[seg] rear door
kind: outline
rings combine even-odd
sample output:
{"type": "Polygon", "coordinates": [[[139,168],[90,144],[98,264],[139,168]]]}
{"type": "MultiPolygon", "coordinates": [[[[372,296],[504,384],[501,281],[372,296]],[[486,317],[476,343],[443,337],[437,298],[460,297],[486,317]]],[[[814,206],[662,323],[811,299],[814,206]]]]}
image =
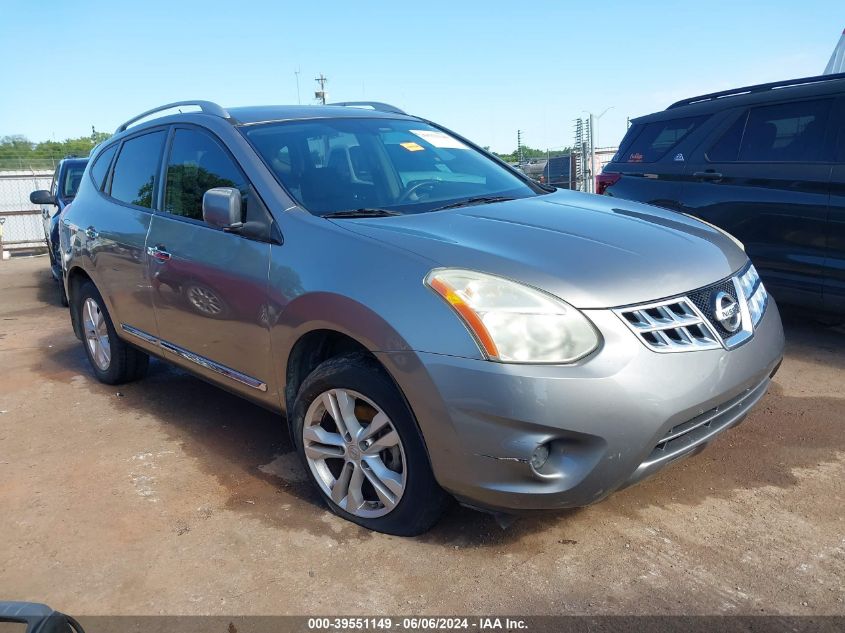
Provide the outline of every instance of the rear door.
{"type": "Polygon", "coordinates": [[[823,306],[825,310],[845,315],[845,97],[840,97],[835,104],[833,129],[830,135],[835,143],[834,158],[835,162],[832,169],[831,180],[829,218],[827,234],[827,249],[825,267],[823,295],[823,306]]]}
{"type": "Polygon", "coordinates": [[[202,218],[202,197],[212,187],[237,187],[245,197],[246,222],[255,206],[250,204],[249,196],[254,195],[244,174],[221,143],[208,132],[194,126],[177,126],[171,133],[162,179],[166,183],[162,193],[161,212],[154,216],[148,239],[149,269],[161,345],[173,361],[248,397],[277,403],[274,383],[271,379],[267,297],[270,254],[270,243],[251,239],[207,225],[202,218]]]}
{"type": "Polygon", "coordinates": [[[85,225],[77,228],[84,233],[94,271],[94,282],[108,303],[115,328],[134,335],[133,342],[149,348],[151,337],[155,337],[156,325],[146,268],[145,243],[159,184],[158,177],[166,133],[166,129],[158,128],[125,139],[119,146],[106,147],[89,173],[98,188],[102,187],[101,193],[85,201],[85,225]],[[102,172],[106,171],[104,184],[99,183],[102,172]],[[117,155],[110,167],[110,159],[116,151],[117,155]]]}
{"type": "Polygon", "coordinates": [[[822,299],[822,274],[826,253],[826,233],[832,144],[825,141],[833,103],[832,99],[824,98],[768,104],[732,110],[732,116],[692,156],[686,167],[682,195],[682,210],[723,228],[743,242],[750,257],[774,296],[780,301],[818,308],[822,299]]]}

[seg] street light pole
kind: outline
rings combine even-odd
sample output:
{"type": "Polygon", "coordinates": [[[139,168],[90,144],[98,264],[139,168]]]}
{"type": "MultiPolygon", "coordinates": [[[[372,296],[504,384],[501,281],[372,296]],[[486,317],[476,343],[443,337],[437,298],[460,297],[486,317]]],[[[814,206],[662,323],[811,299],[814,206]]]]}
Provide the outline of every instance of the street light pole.
{"type": "Polygon", "coordinates": [[[609,111],[616,106],[609,106],[597,116],[594,116],[593,113],[585,110],[583,111],[589,115],[590,160],[590,180],[588,186],[587,191],[591,193],[595,191],[595,178],[596,156],[595,151],[597,146],[600,146],[598,142],[598,121],[609,111]]]}
{"type": "Polygon", "coordinates": [[[596,145],[601,148],[601,144],[599,142],[598,127],[598,123],[603,116],[609,111],[615,108],[615,106],[611,106],[602,111],[603,112],[596,117],[596,145]]]}

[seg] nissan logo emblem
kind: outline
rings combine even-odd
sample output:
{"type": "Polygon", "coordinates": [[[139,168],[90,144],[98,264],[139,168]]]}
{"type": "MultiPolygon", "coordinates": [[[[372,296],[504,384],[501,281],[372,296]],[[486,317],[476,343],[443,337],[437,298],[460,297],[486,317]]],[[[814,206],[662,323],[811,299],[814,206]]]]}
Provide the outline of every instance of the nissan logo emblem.
{"type": "Polygon", "coordinates": [[[741,323],[741,315],[739,305],[734,297],[723,291],[718,291],[713,295],[712,306],[714,317],[725,330],[732,333],[737,331],[740,327],[741,323]]]}

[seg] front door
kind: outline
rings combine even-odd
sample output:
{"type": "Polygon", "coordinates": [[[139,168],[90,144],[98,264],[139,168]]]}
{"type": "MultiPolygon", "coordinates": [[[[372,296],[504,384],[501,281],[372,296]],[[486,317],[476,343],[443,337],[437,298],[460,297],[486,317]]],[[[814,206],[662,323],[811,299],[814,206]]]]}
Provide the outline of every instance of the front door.
{"type": "Polygon", "coordinates": [[[685,211],[723,228],[743,242],[750,258],[773,295],[780,301],[816,308],[822,304],[822,275],[825,259],[830,169],[829,154],[832,146],[824,141],[833,99],[816,99],[759,106],[737,111],[735,117],[720,136],[699,148],[686,167],[682,197],[685,211]]]}
{"type": "Polygon", "coordinates": [[[276,387],[272,375],[267,303],[270,243],[249,239],[208,225],[202,221],[202,197],[207,190],[217,186],[236,187],[246,194],[250,188],[246,178],[222,145],[207,132],[191,127],[178,127],[172,132],[165,168],[161,212],[153,217],[147,242],[148,261],[160,342],[168,358],[230,389],[257,400],[277,405],[276,387]]]}

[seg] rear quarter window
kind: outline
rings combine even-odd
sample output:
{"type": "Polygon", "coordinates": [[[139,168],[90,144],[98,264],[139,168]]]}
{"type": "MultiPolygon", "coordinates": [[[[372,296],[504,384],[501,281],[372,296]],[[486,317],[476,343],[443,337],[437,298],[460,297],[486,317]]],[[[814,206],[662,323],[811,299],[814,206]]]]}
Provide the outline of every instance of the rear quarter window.
{"type": "Polygon", "coordinates": [[[634,125],[623,140],[622,146],[615,158],[615,162],[628,163],[652,163],[661,159],[685,137],[707,119],[707,116],[679,118],[634,125]]]}
{"type": "Polygon", "coordinates": [[[90,173],[92,179],[98,190],[102,190],[109,167],[117,149],[118,145],[114,144],[100,152],[91,168],[90,173]]]}

